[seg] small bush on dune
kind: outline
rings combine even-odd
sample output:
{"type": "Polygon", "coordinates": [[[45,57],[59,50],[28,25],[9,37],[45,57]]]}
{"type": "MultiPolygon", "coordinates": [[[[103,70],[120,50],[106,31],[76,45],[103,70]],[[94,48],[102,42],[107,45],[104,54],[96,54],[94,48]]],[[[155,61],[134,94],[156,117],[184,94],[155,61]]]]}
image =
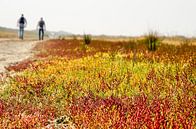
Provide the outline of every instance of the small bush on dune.
{"type": "Polygon", "coordinates": [[[87,34],[89,35],[85,34],[84,34],[83,38],[84,42],[85,45],[89,45],[90,44],[92,39],[91,36],[92,35],[87,34]]]}
{"type": "Polygon", "coordinates": [[[157,32],[153,31],[149,32],[145,37],[145,41],[144,41],[146,44],[148,48],[148,50],[152,51],[156,51],[157,47],[157,46],[161,41],[160,37],[158,36],[157,32]]]}

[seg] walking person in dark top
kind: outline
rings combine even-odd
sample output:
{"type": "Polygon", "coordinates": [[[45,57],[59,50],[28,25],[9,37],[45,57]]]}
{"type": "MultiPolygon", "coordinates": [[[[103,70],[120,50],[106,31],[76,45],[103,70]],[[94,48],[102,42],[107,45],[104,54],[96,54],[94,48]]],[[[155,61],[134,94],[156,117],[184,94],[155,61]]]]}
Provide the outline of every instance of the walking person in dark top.
{"type": "Polygon", "coordinates": [[[23,40],[24,36],[24,29],[27,25],[27,21],[23,14],[22,14],[17,23],[17,26],[19,26],[19,38],[23,40]]]}
{"type": "Polygon", "coordinates": [[[42,17],[38,23],[37,27],[39,31],[39,40],[43,40],[44,38],[44,32],[46,29],[45,23],[43,19],[42,17]]]}

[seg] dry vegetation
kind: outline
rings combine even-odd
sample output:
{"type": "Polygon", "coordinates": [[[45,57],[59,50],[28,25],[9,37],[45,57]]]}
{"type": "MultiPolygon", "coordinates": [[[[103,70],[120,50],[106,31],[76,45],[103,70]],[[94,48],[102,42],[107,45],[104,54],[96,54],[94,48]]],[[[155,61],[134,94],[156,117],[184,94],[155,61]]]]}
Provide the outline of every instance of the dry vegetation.
{"type": "MultiPolygon", "coordinates": [[[[18,38],[18,30],[14,29],[2,28],[0,26],[0,39],[3,38],[9,39],[18,38]]],[[[25,29],[25,35],[24,33],[25,38],[29,39],[36,38],[37,38],[37,34],[33,31],[26,31],[25,29]]]]}

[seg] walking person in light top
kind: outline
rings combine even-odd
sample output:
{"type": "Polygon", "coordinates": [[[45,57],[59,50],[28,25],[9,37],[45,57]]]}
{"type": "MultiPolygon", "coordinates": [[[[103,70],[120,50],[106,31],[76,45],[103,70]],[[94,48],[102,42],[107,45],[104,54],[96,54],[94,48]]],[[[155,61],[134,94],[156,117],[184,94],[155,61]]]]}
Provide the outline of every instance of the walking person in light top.
{"type": "Polygon", "coordinates": [[[43,40],[44,38],[44,32],[46,29],[45,23],[43,19],[42,17],[38,23],[37,27],[39,31],[39,40],[43,40]]]}
{"type": "Polygon", "coordinates": [[[17,20],[17,25],[19,28],[19,38],[23,40],[24,38],[24,29],[27,25],[27,21],[23,14],[22,14],[18,21],[17,20]]]}

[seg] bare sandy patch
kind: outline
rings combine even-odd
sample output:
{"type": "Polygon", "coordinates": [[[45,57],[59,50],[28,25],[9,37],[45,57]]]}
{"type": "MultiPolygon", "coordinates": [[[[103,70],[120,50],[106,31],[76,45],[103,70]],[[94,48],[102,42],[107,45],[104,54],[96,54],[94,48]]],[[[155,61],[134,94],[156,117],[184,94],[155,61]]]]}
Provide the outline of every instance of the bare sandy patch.
{"type": "Polygon", "coordinates": [[[33,56],[34,51],[32,50],[38,42],[39,41],[31,40],[25,40],[23,41],[15,39],[0,39],[0,73],[6,71],[5,67],[7,67],[16,63],[24,60],[29,58],[33,56]]]}

